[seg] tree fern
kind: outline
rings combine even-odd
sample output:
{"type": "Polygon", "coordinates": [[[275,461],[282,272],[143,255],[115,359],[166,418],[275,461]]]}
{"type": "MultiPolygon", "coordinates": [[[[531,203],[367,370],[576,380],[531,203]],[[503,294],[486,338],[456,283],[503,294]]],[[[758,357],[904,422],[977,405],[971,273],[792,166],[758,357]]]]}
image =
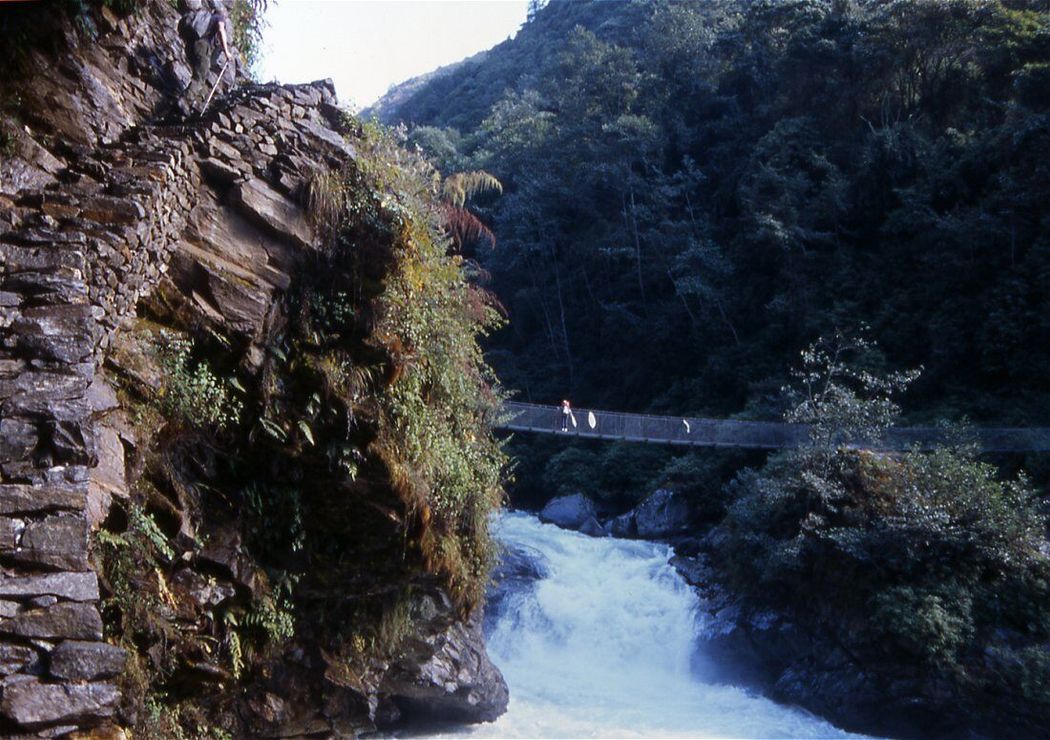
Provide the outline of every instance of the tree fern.
{"type": "Polygon", "coordinates": [[[492,191],[502,193],[503,189],[502,184],[496,177],[482,170],[456,173],[446,178],[442,184],[441,196],[443,200],[455,207],[462,208],[470,198],[477,194],[492,191]]]}

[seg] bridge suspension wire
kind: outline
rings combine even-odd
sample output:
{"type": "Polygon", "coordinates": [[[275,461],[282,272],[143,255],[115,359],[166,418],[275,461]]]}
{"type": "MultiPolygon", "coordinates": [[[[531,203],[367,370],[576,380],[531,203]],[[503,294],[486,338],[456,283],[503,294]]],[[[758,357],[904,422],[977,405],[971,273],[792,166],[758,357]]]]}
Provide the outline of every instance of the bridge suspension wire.
{"type": "MultiPolygon", "coordinates": [[[[565,436],[687,446],[744,448],[769,450],[804,445],[808,440],[808,428],[804,425],[775,422],[649,415],[576,408],[572,410],[580,422],[563,432],[560,406],[507,402],[504,406],[504,420],[496,426],[508,430],[554,434],[565,436]]],[[[977,445],[984,452],[1021,452],[1050,451],[1050,428],[977,428],[972,431],[977,445]]],[[[931,449],[948,441],[945,430],[935,427],[894,427],[888,431],[884,439],[872,444],[857,443],[853,446],[879,450],[931,449]]]]}

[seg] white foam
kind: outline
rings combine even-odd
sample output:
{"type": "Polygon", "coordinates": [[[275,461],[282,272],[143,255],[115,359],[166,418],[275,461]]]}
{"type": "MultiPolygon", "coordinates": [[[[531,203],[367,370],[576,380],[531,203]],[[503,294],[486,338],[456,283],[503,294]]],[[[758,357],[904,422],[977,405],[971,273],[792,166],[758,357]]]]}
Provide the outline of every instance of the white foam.
{"type": "Polygon", "coordinates": [[[667,563],[672,552],[665,546],[646,542],[592,538],[540,523],[535,517],[514,512],[501,517],[496,526],[498,538],[510,545],[526,545],[543,553],[548,575],[532,588],[509,596],[488,639],[489,652],[511,686],[510,710],[494,723],[461,728],[453,736],[490,737],[685,737],[824,738],[849,736],[826,722],[800,709],[782,706],[740,688],[697,677],[690,669],[698,632],[698,601],[693,591],[667,563]]]}
{"type": "Polygon", "coordinates": [[[494,723],[460,727],[449,736],[508,738],[630,738],[639,737],[828,738],[849,736],[816,716],[717,681],[717,675],[700,678],[689,669],[697,647],[698,603],[694,592],[667,563],[672,551],[661,544],[590,537],[540,523],[534,516],[509,512],[496,523],[497,535],[506,545],[523,545],[543,553],[547,575],[530,589],[509,596],[488,639],[488,650],[510,685],[510,705],[506,714],[494,723]]]}

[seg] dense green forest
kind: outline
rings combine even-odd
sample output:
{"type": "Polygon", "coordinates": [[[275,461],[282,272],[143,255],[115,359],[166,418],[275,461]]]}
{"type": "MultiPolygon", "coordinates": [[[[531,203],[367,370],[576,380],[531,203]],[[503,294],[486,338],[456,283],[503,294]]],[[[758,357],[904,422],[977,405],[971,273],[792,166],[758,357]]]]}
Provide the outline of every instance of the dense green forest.
{"type": "MultiPolygon", "coordinates": [[[[675,2],[554,2],[535,12],[514,39],[446,71],[380,111],[385,120],[406,122],[409,136],[447,171],[487,170],[503,181],[504,193],[479,204],[498,241],[465,247],[509,313],[509,327],[491,337],[488,355],[507,386],[529,400],[669,413],[777,418],[786,406],[780,390],[801,349],[819,336],[866,326],[883,351],[867,358],[872,368],[925,368],[902,402],[907,420],[925,422],[941,418],[1007,425],[1050,423],[1050,17],[1045,1],[824,0],[675,2]]],[[[555,442],[518,440],[520,495],[547,495],[589,479],[594,493],[628,498],[684,471],[690,481],[715,480],[743,461],[738,456],[669,458],[665,452],[605,446],[566,448],[555,442]]],[[[1022,462],[1039,477],[1046,463],[1034,458],[1022,462]]]]}

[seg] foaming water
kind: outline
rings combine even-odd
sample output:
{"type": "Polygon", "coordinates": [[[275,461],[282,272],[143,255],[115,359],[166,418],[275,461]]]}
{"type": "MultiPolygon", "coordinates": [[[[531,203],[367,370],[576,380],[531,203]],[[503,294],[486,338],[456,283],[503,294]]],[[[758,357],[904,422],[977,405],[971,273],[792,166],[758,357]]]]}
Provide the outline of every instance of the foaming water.
{"type": "Polygon", "coordinates": [[[455,736],[492,737],[692,737],[813,738],[846,737],[850,736],[809,713],[780,705],[736,687],[717,683],[716,676],[698,676],[689,668],[702,624],[696,595],[667,562],[672,553],[667,546],[645,542],[593,538],[541,523],[530,514],[504,514],[496,524],[497,537],[509,547],[522,548],[542,559],[543,578],[504,597],[488,637],[489,652],[510,685],[510,710],[495,723],[457,729],[455,736]]]}

